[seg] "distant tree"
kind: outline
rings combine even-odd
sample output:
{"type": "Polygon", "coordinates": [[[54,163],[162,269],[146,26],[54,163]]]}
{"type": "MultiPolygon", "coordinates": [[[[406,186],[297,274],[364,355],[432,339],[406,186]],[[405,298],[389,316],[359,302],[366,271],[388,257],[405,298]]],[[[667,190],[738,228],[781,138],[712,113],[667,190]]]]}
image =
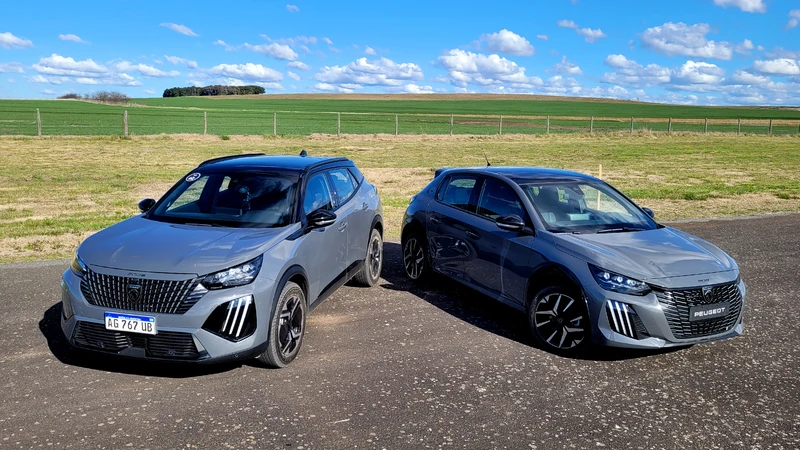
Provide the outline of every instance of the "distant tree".
{"type": "Polygon", "coordinates": [[[217,85],[211,85],[202,87],[176,87],[165,89],[163,97],[202,96],[240,95],[265,94],[265,88],[255,85],[239,86],[217,85]]]}
{"type": "Polygon", "coordinates": [[[103,103],[112,103],[116,104],[123,103],[128,103],[130,99],[128,96],[122,93],[114,91],[99,91],[92,94],[84,95],[84,99],[90,100],[103,103]]]}
{"type": "Polygon", "coordinates": [[[67,93],[56,98],[61,99],[79,99],[82,97],[78,94],[74,93],[67,93]]]}

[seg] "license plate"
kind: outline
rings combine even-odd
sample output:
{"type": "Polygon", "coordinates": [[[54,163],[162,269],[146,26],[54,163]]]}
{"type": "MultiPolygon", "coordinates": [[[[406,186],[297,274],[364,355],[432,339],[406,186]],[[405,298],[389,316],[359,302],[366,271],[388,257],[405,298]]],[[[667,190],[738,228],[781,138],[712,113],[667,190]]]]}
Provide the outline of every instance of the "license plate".
{"type": "Polygon", "coordinates": [[[707,320],[715,318],[723,317],[728,314],[730,303],[724,302],[722,303],[718,303],[691,307],[690,310],[689,320],[690,322],[707,320]]]}
{"type": "Polygon", "coordinates": [[[156,321],[154,317],[132,315],[108,312],[105,312],[105,328],[111,330],[128,332],[155,335],[157,334],[156,327],[156,321]]]}

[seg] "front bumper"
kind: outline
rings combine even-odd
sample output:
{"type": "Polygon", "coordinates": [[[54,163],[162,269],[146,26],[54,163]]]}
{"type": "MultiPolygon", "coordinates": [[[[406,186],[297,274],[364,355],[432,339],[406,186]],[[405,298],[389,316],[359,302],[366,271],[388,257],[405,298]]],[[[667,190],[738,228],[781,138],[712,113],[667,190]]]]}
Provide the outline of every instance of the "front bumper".
{"type": "Polygon", "coordinates": [[[592,279],[584,283],[584,292],[592,321],[592,339],[596,344],[618,347],[646,349],[652,349],[685,346],[731,338],[741,335],[744,329],[743,319],[746,302],[746,289],[743,281],[739,280],[737,285],[741,298],[740,308],[726,323],[726,329],[711,333],[701,333],[698,337],[675,336],[680,333],[674,319],[670,322],[667,316],[674,317],[675,312],[661,302],[655,292],[651,292],[644,296],[627,295],[604,290],[592,279]],[[616,313],[609,314],[609,301],[611,310],[616,313]]]}
{"type": "Polygon", "coordinates": [[[81,289],[81,279],[68,268],[62,276],[62,307],[61,327],[69,343],[75,347],[91,351],[140,359],[202,363],[214,363],[250,359],[263,352],[267,344],[267,316],[271,313],[274,296],[274,281],[259,276],[251,285],[208,292],[184,314],[169,314],[122,310],[94,305],[88,301],[81,289]],[[223,333],[213,332],[203,328],[208,318],[217,308],[234,300],[252,294],[256,327],[252,334],[237,341],[222,337],[223,333]],[[152,317],[156,320],[157,334],[153,336],[135,333],[105,330],[105,312],[124,313],[152,317]]]}

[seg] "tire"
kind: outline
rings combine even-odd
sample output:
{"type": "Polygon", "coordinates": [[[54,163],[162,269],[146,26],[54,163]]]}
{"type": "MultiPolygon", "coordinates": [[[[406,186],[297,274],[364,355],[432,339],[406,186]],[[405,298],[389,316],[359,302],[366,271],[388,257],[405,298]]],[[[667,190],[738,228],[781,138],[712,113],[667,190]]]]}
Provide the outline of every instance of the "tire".
{"type": "Polygon", "coordinates": [[[353,278],[355,282],[359,285],[367,287],[372,287],[378,284],[381,274],[383,259],[383,241],[380,233],[377,229],[373,228],[367,246],[367,253],[364,266],[353,278]]]}
{"type": "Polygon", "coordinates": [[[580,291],[572,287],[564,286],[550,286],[542,290],[535,295],[530,303],[528,310],[529,325],[533,335],[542,348],[557,354],[568,355],[573,355],[585,348],[589,341],[590,323],[587,309],[580,291]]]}
{"type": "Polygon", "coordinates": [[[267,349],[260,355],[256,359],[268,366],[274,368],[283,368],[293,361],[299,352],[304,335],[307,310],[306,297],[304,292],[300,286],[293,282],[287,282],[282,290],[273,313],[270,324],[267,349]]]}
{"type": "Polygon", "coordinates": [[[418,282],[423,282],[428,280],[431,274],[431,269],[429,263],[427,244],[423,234],[412,232],[408,236],[402,243],[403,266],[407,277],[413,281],[418,282]]]}

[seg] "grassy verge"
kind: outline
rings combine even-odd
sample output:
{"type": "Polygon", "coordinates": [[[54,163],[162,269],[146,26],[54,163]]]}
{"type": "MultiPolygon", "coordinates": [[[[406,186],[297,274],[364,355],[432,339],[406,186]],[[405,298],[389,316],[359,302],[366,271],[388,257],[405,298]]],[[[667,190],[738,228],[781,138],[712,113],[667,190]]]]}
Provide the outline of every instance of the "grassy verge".
{"type": "Polygon", "coordinates": [[[160,196],[170,185],[204,159],[222,155],[249,152],[297,154],[303,148],[313,155],[340,155],[352,158],[378,187],[385,206],[388,237],[398,237],[400,218],[409,198],[432,178],[433,171],[438,167],[484,165],[484,150],[494,165],[550,166],[597,174],[599,164],[603,164],[603,177],[643,205],[653,208],[661,220],[800,210],[800,139],[795,137],[673,136],[554,135],[546,136],[346,136],[339,138],[328,136],[278,138],[253,136],[233,136],[227,141],[214,136],[192,136],[61,138],[0,138],[0,262],[68,257],[80,240],[100,229],[136,213],[136,202],[142,198],[160,196]]]}

